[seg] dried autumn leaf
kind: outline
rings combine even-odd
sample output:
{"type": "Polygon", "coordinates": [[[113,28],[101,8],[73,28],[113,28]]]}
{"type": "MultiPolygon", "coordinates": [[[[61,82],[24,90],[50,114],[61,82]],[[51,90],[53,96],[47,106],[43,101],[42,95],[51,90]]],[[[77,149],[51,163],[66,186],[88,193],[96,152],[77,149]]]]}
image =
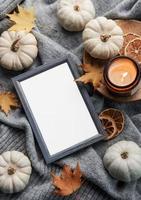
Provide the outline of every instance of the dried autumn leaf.
{"type": "Polygon", "coordinates": [[[21,31],[23,30],[29,32],[31,31],[34,26],[35,28],[35,12],[33,7],[31,8],[25,9],[27,8],[23,8],[19,6],[18,7],[19,13],[18,13],[14,11],[14,13],[12,14],[7,14],[7,16],[10,17],[10,20],[16,23],[8,30],[13,31],[21,31]]]}
{"type": "Polygon", "coordinates": [[[12,107],[17,108],[19,107],[19,104],[15,94],[11,92],[4,92],[0,93],[0,107],[3,112],[7,115],[11,109],[12,107]]]}
{"type": "Polygon", "coordinates": [[[77,79],[76,78],[77,83],[79,81],[85,83],[83,84],[92,83],[95,89],[99,87],[100,87],[101,83],[102,83],[103,75],[103,67],[98,65],[99,64],[95,64],[94,66],[90,64],[82,64],[81,66],[82,68],[86,73],[77,79]]]}
{"type": "Polygon", "coordinates": [[[53,180],[53,184],[56,188],[55,193],[58,195],[63,196],[67,196],[73,193],[80,188],[83,182],[82,177],[82,172],[81,172],[79,163],[77,163],[77,165],[75,169],[73,171],[68,165],[64,165],[63,169],[60,176],[56,176],[56,175],[52,173],[53,180]]]}

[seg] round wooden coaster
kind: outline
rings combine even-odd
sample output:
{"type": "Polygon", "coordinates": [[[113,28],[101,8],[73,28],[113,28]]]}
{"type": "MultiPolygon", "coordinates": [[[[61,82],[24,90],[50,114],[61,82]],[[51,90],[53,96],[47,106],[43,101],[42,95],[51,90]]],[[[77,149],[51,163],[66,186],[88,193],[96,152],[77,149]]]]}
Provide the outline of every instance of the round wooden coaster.
{"type": "MultiPolygon", "coordinates": [[[[141,100],[141,85],[140,83],[138,91],[133,95],[128,97],[120,97],[116,95],[111,94],[108,90],[103,81],[103,82],[99,88],[97,88],[97,91],[105,97],[118,102],[130,102],[137,101],[141,100]]],[[[116,20],[117,24],[121,27],[124,32],[124,34],[132,32],[133,33],[137,34],[141,36],[141,23],[140,21],[132,20],[116,20]]],[[[83,59],[83,63],[90,64],[92,64],[94,66],[98,64],[100,67],[106,65],[108,61],[103,61],[96,59],[92,57],[85,51],[84,50],[83,59]]]]}

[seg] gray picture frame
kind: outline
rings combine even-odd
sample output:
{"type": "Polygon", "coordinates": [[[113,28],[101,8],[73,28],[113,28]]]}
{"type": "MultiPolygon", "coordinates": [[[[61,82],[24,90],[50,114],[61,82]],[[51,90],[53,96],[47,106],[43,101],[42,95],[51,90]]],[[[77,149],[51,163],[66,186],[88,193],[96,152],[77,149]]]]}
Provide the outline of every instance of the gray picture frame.
{"type": "Polygon", "coordinates": [[[76,83],[80,92],[82,96],[94,123],[99,133],[99,134],[73,146],[55,154],[51,156],[49,153],[48,148],[43,138],[39,128],[37,124],[31,109],[28,103],[28,101],[26,97],[20,84],[20,82],[45,71],[53,68],[57,66],[66,62],[69,66],[71,72],[74,78],[75,79],[79,77],[80,76],[77,70],[73,70],[75,65],[77,67],[75,63],[68,57],[64,57],[66,58],[57,59],[54,61],[50,61],[50,62],[36,68],[23,73],[11,79],[13,83],[20,100],[22,104],[26,115],[28,119],[37,141],[42,153],[47,164],[51,163],[62,158],[79,150],[88,146],[105,138],[105,132],[99,119],[88,93],[86,88],[85,87],[82,83],[76,83]]]}

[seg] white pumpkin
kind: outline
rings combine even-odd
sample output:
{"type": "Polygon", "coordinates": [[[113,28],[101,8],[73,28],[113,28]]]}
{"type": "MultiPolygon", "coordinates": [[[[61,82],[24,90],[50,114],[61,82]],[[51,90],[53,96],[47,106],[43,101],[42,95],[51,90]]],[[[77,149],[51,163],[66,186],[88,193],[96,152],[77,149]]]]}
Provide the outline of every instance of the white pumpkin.
{"type": "Polygon", "coordinates": [[[1,156],[0,154],[0,190],[6,193],[11,193],[18,192],[24,189],[28,183],[31,173],[32,169],[31,167],[31,163],[27,156],[26,157],[23,153],[16,151],[6,151],[8,152],[4,152],[1,156]]]}
{"type": "Polygon", "coordinates": [[[105,167],[111,175],[113,177],[117,179],[118,180],[125,182],[129,182],[134,181],[140,178],[141,176],[141,149],[135,142],[129,141],[120,141],[108,148],[104,156],[103,161],[105,167]]]}
{"type": "Polygon", "coordinates": [[[124,39],[123,38],[123,32],[121,28],[116,24],[116,22],[110,19],[108,19],[104,17],[99,17],[97,18],[92,20],[87,23],[83,32],[83,37],[84,47],[89,54],[93,57],[101,59],[107,59],[112,57],[118,54],[120,49],[122,48],[124,39]]]}
{"type": "Polygon", "coordinates": [[[30,67],[37,55],[38,50],[37,47],[37,43],[36,39],[32,33],[28,33],[24,31],[14,32],[16,31],[6,31],[2,33],[0,39],[0,65],[9,70],[13,70],[17,71],[22,70],[26,68],[30,67]]]}
{"type": "Polygon", "coordinates": [[[66,30],[71,31],[82,31],[84,28],[86,24],[86,23],[95,17],[95,9],[91,0],[60,0],[58,4],[58,5],[57,13],[58,19],[60,23],[66,30]]]}

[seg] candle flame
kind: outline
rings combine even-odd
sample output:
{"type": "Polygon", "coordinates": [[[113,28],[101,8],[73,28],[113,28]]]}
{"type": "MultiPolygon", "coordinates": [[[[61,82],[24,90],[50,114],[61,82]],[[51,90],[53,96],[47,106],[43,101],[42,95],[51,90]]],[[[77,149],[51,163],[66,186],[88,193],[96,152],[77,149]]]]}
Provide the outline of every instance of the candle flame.
{"type": "Polygon", "coordinates": [[[125,78],[128,74],[128,72],[126,72],[122,74],[121,81],[123,82],[125,78]]]}

